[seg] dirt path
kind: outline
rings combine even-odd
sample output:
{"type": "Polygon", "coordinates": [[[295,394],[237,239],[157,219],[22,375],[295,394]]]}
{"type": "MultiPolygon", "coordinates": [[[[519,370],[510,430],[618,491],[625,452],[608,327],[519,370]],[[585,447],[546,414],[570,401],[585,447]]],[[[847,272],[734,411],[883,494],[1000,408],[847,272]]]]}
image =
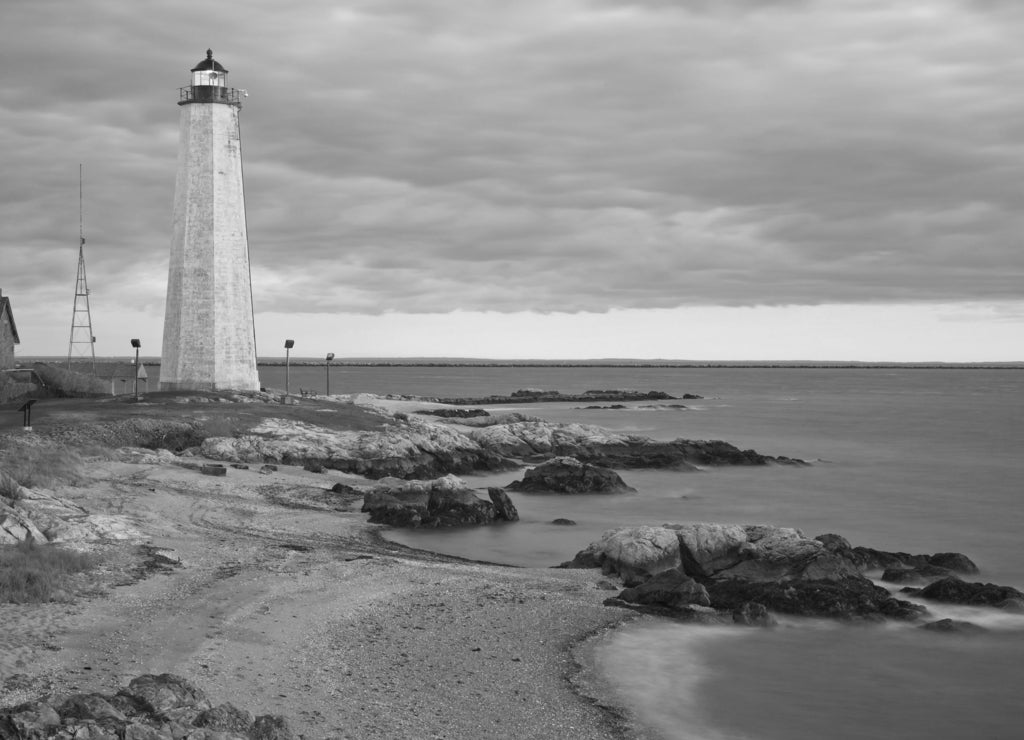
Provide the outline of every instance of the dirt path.
{"type": "MultiPolygon", "coordinates": [[[[570,649],[581,636],[607,628],[629,616],[600,604],[609,593],[599,588],[597,572],[494,567],[409,550],[384,542],[345,501],[324,495],[329,479],[291,467],[270,475],[232,468],[226,478],[212,478],[180,467],[110,463],[95,467],[89,486],[61,491],[96,513],[118,514],[132,522],[154,546],[171,550],[182,566],[88,597],[71,606],[0,607],[0,616],[8,625],[0,666],[11,688],[112,691],[140,673],[173,672],[192,680],[217,702],[228,701],[257,713],[282,713],[307,738],[623,738],[633,732],[621,715],[577,695],[569,679],[577,672],[570,649]]],[[[130,548],[126,545],[107,554],[115,564],[130,548]]],[[[16,689],[0,697],[5,704],[19,698],[16,689]]]]}

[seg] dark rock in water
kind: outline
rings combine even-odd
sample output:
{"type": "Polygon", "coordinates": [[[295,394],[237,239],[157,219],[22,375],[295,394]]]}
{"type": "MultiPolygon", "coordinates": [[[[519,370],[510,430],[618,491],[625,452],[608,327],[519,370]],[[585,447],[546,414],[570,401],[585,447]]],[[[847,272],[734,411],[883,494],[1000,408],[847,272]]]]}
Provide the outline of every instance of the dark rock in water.
{"type": "Polygon", "coordinates": [[[926,581],[931,581],[950,576],[952,573],[949,569],[928,564],[916,567],[909,567],[899,566],[886,568],[881,577],[882,581],[894,583],[906,583],[926,581]]]}
{"type": "Polygon", "coordinates": [[[573,457],[557,457],[525,472],[523,480],[514,482],[508,485],[508,489],[522,492],[575,494],[580,493],[617,493],[636,492],[633,488],[626,485],[619,475],[610,469],[581,462],[573,457]]]}
{"type": "Polygon", "coordinates": [[[567,394],[554,390],[532,389],[519,389],[506,396],[499,395],[471,398],[442,398],[432,399],[436,402],[451,405],[482,405],[535,403],[550,402],[626,401],[655,400],[675,400],[673,396],[660,391],[614,390],[590,390],[580,394],[567,394]]]}
{"type": "Polygon", "coordinates": [[[966,634],[977,634],[989,631],[985,628],[970,622],[950,619],[949,618],[923,624],[922,629],[939,632],[966,634]]]}
{"type": "Polygon", "coordinates": [[[931,568],[943,568],[949,571],[967,574],[978,574],[978,568],[968,557],[960,553],[939,553],[932,555],[882,551],[865,547],[852,547],[846,539],[836,534],[825,534],[814,538],[824,544],[827,549],[848,561],[861,571],[870,571],[902,568],[907,569],[921,570],[922,575],[938,572],[931,568]]]}
{"type": "Polygon", "coordinates": [[[952,576],[934,582],[915,592],[918,596],[925,599],[947,603],[982,606],[995,606],[1014,599],[1024,599],[1024,593],[1012,587],[1000,586],[989,583],[969,583],[952,576]]]}
{"type": "Polygon", "coordinates": [[[495,508],[495,518],[501,520],[512,522],[519,520],[519,516],[516,508],[503,489],[495,487],[489,487],[488,494],[490,499],[495,508]]]}
{"type": "Polygon", "coordinates": [[[694,400],[703,399],[703,396],[695,394],[688,393],[684,393],[681,399],[688,400],[694,400]]]}
{"type": "Polygon", "coordinates": [[[658,573],[637,586],[624,589],[617,598],[630,603],[676,609],[692,605],[709,606],[710,602],[706,589],[679,569],[674,569],[658,573]]]}
{"type": "Polygon", "coordinates": [[[746,602],[756,602],[775,612],[802,616],[847,619],[875,619],[891,618],[903,620],[915,620],[927,611],[924,607],[894,598],[883,588],[862,577],[850,577],[841,580],[768,582],[754,583],[733,579],[709,582],[705,584],[713,607],[730,611],[741,609],[746,602]]]}
{"type": "Polygon", "coordinates": [[[553,520],[552,519],[551,524],[562,526],[575,526],[577,523],[573,520],[565,518],[557,518],[553,520]]]}
{"type": "Polygon", "coordinates": [[[221,464],[204,464],[200,466],[200,473],[204,475],[219,477],[227,476],[227,468],[221,464]]]}
{"type": "Polygon", "coordinates": [[[732,613],[733,623],[746,626],[771,627],[777,626],[778,622],[768,611],[764,605],[756,602],[746,602],[732,613]]]}
{"type": "Polygon", "coordinates": [[[508,521],[518,521],[518,515],[513,504],[502,492],[498,503],[481,499],[460,480],[452,475],[432,481],[413,481],[409,482],[395,481],[393,486],[385,483],[384,487],[364,493],[362,511],[369,514],[369,521],[399,527],[452,527],[485,524],[509,517],[508,521]]]}
{"type": "Polygon", "coordinates": [[[357,489],[349,485],[340,482],[333,485],[330,491],[334,493],[357,496],[362,496],[363,494],[357,489]]]}
{"type": "Polygon", "coordinates": [[[975,563],[961,553],[950,552],[946,553],[939,553],[932,555],[928,558],[929,565],[964,574],[978,574],[979,570],[975,563]]]}
{"type": "Polygon", "coordinates": [[[483,409],[445,408],[440,409],[418,410],[416,414],[436,416],[442,418],[466,418],[485,417],[490,416],[489,412],[483,409]]]}
{"type": "Polygon", "coordinates": [[[1024,598],[1010,598],[994,604],[994,607],[1009,611],[1020,613],[1024,613],[1024,598]]]}

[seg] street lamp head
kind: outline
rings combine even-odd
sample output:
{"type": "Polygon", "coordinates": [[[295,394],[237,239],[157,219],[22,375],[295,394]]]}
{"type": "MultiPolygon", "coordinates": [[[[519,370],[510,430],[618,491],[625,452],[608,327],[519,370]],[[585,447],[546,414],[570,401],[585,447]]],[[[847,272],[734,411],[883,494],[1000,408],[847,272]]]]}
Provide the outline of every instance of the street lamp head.
{"type": "Polygon", "coordinates": [[[131,342],[131,346],[134,348],[141,348],[141,343],[140,339],[134,338],[130,340],[131,342]]]}
{"type": "Polygon", "coordinates": [[[285,342],[284,348],[286,349],[290,349],[294,347],[294,340],[290,339],[286,339],[285,342]]]}
{"type": "Polygon", "coordinates": [[[333,360],[335,356],[334,353],[329,353],[326,355],[326,359],[328,362],[333,360]]]}

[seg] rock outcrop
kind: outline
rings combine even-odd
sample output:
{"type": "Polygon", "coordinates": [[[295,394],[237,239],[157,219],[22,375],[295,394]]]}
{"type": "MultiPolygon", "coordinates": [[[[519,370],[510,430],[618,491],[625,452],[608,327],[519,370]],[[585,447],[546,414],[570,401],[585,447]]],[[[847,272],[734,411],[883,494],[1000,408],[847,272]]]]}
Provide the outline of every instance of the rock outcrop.
{"type": "Polygon", "coordinates": [[[327,468],[374,478],[393,477],[406,479],[435,477],[448,474],[509,469],[513,464],[447,425],[415,420],[393,425],[382,431],[337,431],[296,421],[267,418],[247,434],[236,437],[211,437],[203,441],[200,450],[203,456],[228,462],[301,464],[316,462],[327,468]]]}
{"type": "Polygon", "coordinates": [[[774,458],[762,455],[752,450],[741,450],[730,444],[720,441],[677,440],[669,442],[658,441],[643,436],[613,432],[596,426],[579,424],[557,424],[541,421],[498,424],[469,431],[468,435],[481,447],[505,458],[517,458],[527,461],[537,461],[561,456],[572,457],[582,462],[613,468],[670,468],[682,470],[693,470],[700,466],[735,465],[763,465],[771,462],[793,464],[801,462],[782,457],[774,458]]]}
{"type": "Polygon", "coordinates": [[[472,398],[445,398],[429,399],[436,402],[452,405],[495,405],[554,402],[627,401],[656,400],[675,400],[675,397],[661,391],[648,391],[613,389],[609,390],[589,390],[579,394],[566,394],[559,391],[529,388],[514,391],[509,395],[496,395],[472,398]]]}
{"type": "Polygon", "coordinates": [[[47,698],[0,710],[0,739],[30,738],[34,740],[69,740],[73,738],[124,738],[128,740],[215,740],[292,740],[296,737],[285,718],[278,715],[263,715],[257,717],[230,704],[213,705],[203,692],[181,677],[171,674],[139,676],[115,694],[80,693],[58,698],[47,698]]]}
{"type": "Polygon", "coordinates": [[[490,501],[482,500],[457,477],[449,475],[435,480],[421,481],[385,480],[377,487],[364,493],[363,512],[368,513],[370,522],[410,528],[435,528],[487,524],[497,521],[518,521],[516,508],[501,489],[489,489],[490,501]]]}
{"type": "MultiPolygon", "coordinates": [[[[711,608],[732,614],[734,621],[745,624],[767,624],[764,610],[804,616],[875,620],[888,618],[914,621],[928,612],[925,607],[899,599],[867,578],[861,572],[882,563],[895,563],[901,568],[970,569],[977,566],[961,554],[912,555],[853,548],[838,534],[809,539],[797,529],[771,526],[689,523],[647,527],[624,527],[608,531],[562,567],[601,567],[604,573],[620,575],[628,588],[611,602],[661,614],[674,613],[680,619],[694,619],[694,609],[705,605],[698,600],[686,602],[699,585],[706,591],[711,608]]],[[[920,597],[957,603],[998,605],[1008,609],[1024,603],[1024,595],[1015,589],[985,584],[969,584],[949,576],[921,589],[904,589],[920,597]]]]}
{"type": "Polygon", "coordinates": [[[508,484],[507,489],[521,492],[570,494],[587,493],[635,493],[636,491],[625,483],[619,475],[610,469],[581,462],[573,457],[556,457],[526,471],[522,480],[508,484]]]}

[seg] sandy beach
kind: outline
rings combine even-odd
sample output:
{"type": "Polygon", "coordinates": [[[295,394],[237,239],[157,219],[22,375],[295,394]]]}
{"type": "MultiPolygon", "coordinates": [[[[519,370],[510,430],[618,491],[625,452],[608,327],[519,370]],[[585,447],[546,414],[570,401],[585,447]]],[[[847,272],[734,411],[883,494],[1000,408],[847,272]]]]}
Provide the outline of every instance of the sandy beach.
{"type": "Polygon", "coordinates": [[[610,594],[598,571],[506,567],[470,562],[409,549],[384,541],[352,501],[325,490],[347,476],[317,474],[287,465],[270,474],[231,468],[226,477],[211,477],[173,464],[96,461],[88,466],[88,481],[56,492],[96,514],[107,514],[136,530],[134,539],[91,546],[104,561],[72,604],[0,605],[3,689],[0,704],[7,706],[48,692],[113,691],[138,674],[172,672],[191,680],[216,702],[227,701],[254,712],[286,715],[296,732],[308,738],[618,738],[638,736],[625,715],[611,705],[608,691],[578,648],[584,640],[635,616],[601,603],[610,594]]]}

